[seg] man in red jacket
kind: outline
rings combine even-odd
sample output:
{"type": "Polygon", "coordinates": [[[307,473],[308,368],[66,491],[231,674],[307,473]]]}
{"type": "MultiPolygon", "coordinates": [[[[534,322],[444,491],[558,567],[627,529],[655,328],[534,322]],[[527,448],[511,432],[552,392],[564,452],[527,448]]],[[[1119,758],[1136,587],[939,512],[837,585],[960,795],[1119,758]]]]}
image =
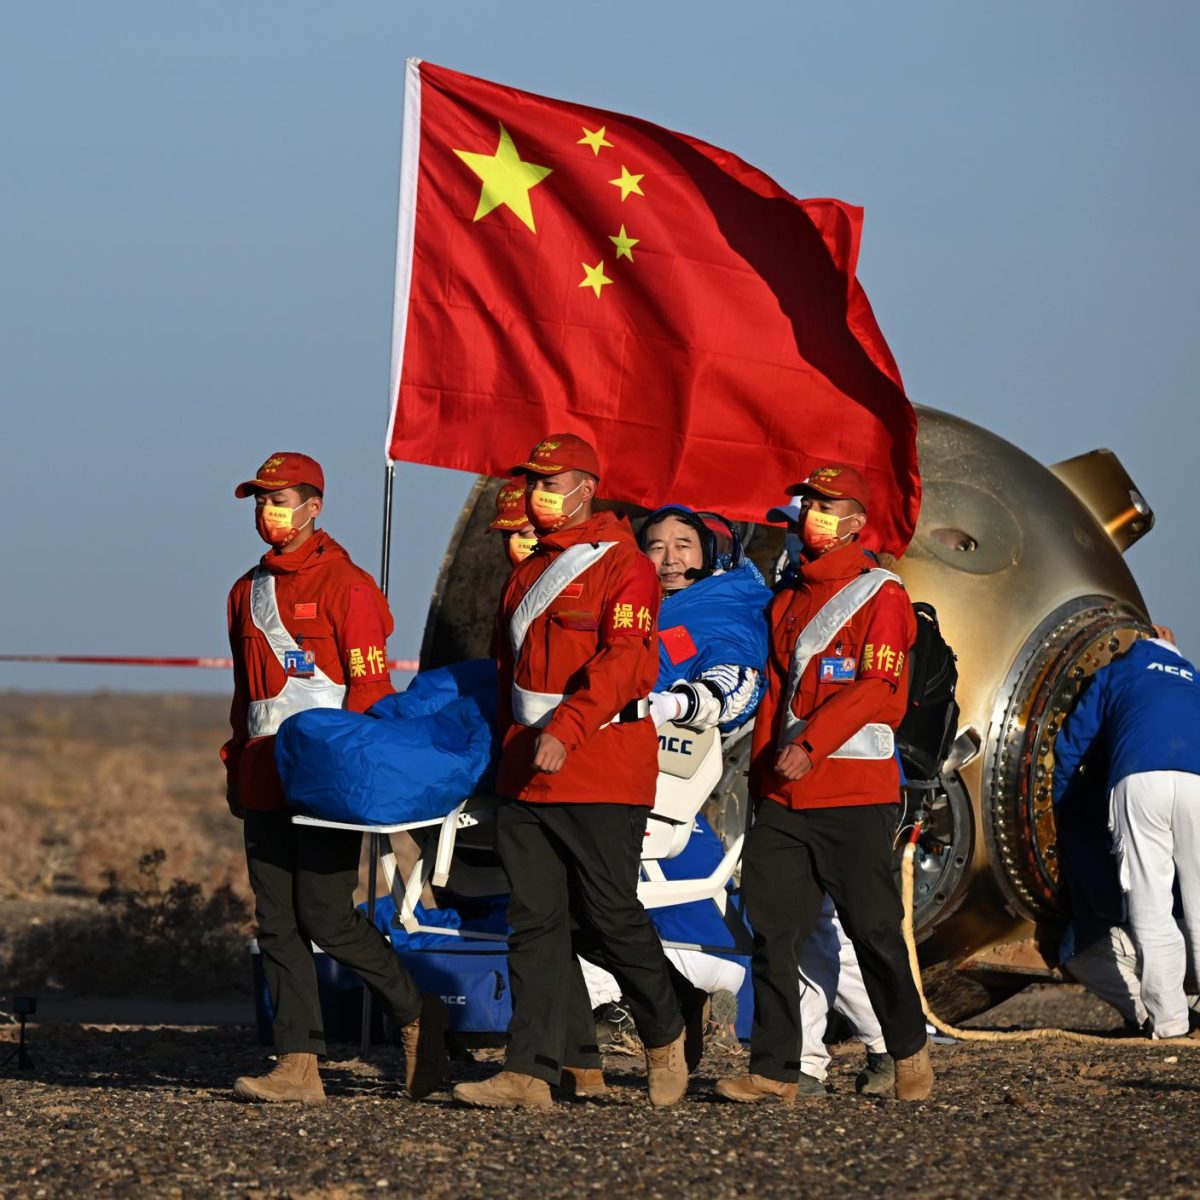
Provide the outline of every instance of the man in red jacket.
{"type": "Polygon", "coordinates": [[[425,1001],[388,942],[352,903],[361,852],[361,833],[292,824],[274,760],[275,732],[289,715],[315,707],[341,707],[361,712],[392,691],[385,646],[394,625],[385,599],[369,575],[353,564],[342,547],[314,525],[323,505],[324,478],[319,464],[303,454],[282,453],[269,456],[253,478],[236,487],[237,498],[254,497],[257,530],[271,548],[231,589],[227,607],[234,676],[230,739],[220,751],[227,768],[227,800],[232,814],[243,818],[249,879],[255,895],[258,944],[274,1009],[273,1034],[279,1063],[267,1076],[238,1078],[235,1094],[251,1100],[317,1102],[325,1099],[316,1060],[326,1050],[311,943],[357,972],[390,1014],[404,1047],[411,1095],[427,1095],[442,1079],[444,1014],[439,1000],[425,1001]]]}
{"type": "Polygon", "coordinates": [[[612,971],[629,999],[646,1052],[651,1103],[662,1107],[679,1101],[686,1088],[683,1022],[661,943],[637,895],[638,863],[657,780],[657,738],[646,700],[657,676],[658,583],[654,568],[640,552],[627,521],[611,513],[592,514],[600,470],[594,449],[580,437],[563,433],[543,439],[517,469],[526,476],[528,514],[539,536],[537,549],[514,569],[502,593],[496,629],[503,742],[496,791],[508,799],[498,813],[497,846],[511,883],[509,972],[514,1005],[505,1070],[485,1082],[458,1085],[453,1094],[460,1102],[489,1107],[550,1107],[550,1088],[583,1048],[598,1058],[594,1035],[578,1029],[572,1013],[590,1014],[581,974],[573,964],[572,917],[581,924],[574,945],[612,971]],[[571,1044],[584,1036],[591,1046],[571,1044]]]}
{"type": "Polygon", "coordinates": [[[900,787],[893,735],[907,708],[909,655],[916,636],[915,615],[901,583],[857,543],[868,518],[868,494],[862,477],[850,467],[828,465],[791,490],[800,500],[768,514],[767,520],[786,519],[804,546],[795,581],[778,592],[768,611],[771,641],[767,690],[757,714],[752,744],[750,786],[757,814],[745,846],[741,881],[754,937],[752,964],[755,1006],[749,1075],[720,1081],[716,1092],[726,1100],[793,1102],[800,1073],[801,1025],[797,953],[814,926],[826,891],[831,896],[858,957],[867,990],[896,1069],[895,1095],[902,1099],[926,1099],[933,1089],[924,1018],[901,933],[902,906],[891,866],[900,787]]]}

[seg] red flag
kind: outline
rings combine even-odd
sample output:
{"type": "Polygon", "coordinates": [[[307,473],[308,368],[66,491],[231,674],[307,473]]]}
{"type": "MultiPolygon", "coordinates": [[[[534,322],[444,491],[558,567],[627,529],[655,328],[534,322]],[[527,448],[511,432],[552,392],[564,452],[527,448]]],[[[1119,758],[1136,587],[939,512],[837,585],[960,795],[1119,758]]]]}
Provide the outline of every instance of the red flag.
{"type": "Polygon", "coordinates": [[[502,476],[546,432],[578,432],[596,444],[604,472],[601,495],[648,506],[679,502],[754,521],[783,499],[784,489],[827,461],[851,465],[866,474],[871,490],[871,545],[900,554],[912,536],[921,498],[915,446],[916,421],[897,368],[855,274],[863,212],[837,200],[798,200],[735,155],[637,118],[545,98],[410,59],[407,78],[398,250],[389,457],[502,476]]]}

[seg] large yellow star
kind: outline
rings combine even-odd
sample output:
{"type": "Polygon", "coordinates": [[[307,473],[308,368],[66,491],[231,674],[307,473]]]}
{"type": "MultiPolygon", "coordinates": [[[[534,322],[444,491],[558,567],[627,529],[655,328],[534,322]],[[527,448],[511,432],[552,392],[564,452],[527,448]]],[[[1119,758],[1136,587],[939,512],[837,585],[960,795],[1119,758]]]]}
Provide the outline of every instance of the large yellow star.
{"type": "Polygon", "coordinates": [[[496,151],[492,156],[455,149],[454,153],[481,179],[483,184],[474,220],[478,221],[501,205],[505,205],[532,231],[536,231],[529,195],[529,191],[551,173],[551,169],[522,161],[510,135],[501,122],[499,123],[500,137],[496,151]]]}
{"type": "Polygon", "coordinates": [[[603,259],[593,267],[585,263],[581,263],[585,273],[585,278],[579,283],[578,287],[592,287],[598,299],[603,287],[614,282],[603,274],[603,259]]]}
{"type": "Polygon", "coordinates": [[[645,195],[640,188],[640,183],[645,174],[631,174],[623,163],[620,177],[609,181],[612,185],[621,189],[621,197],[622,203],[631,193],[641,196],[645,195]]]}
{"type": "Polygon", "coordinates": [[[606,140],[606,126],[602,126],[597,130],[593,131],[581,126],[584,136],[578,140],[576,144],[586,144],[592,147],[595,156],[599,155],[601,148],[605,147],[612,148],[613,144],[606,140]]]}
{"type": "Polygon", "coordinates": [[[633,263],[632,249],[640,240],[628,236],[624,225],[622,224],[618,235],[610,235],[609,240],[613,242],[616,247],[616,258],[626,257],[633,263]]]}

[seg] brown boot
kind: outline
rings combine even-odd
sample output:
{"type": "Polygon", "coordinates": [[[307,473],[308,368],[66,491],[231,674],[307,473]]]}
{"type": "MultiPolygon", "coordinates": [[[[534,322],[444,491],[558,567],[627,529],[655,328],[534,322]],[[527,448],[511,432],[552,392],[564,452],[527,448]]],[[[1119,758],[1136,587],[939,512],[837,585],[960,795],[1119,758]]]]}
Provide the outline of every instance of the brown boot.
{"type": "Polygon", "coordinates": [[[651,1104],[656,1107],[667,1107],[675,1104],[683,1098],[687,1088],[688,1072],[684,1054],[685,1035],[681,1033],[672,1043],[662,1047],[645,1049],[649,1096],[651,1104]]]}
{"type": "Polygon", "coordinates": [[[513,1109],[518,1108],[551,1109],[553,1105],[549,1084],[538,1078],[505,1070],[487,1080],[480,1082],[457,1084],[452,1091],[453,1099],[463,1104],[478,1107],[513,1109]]]}
{"type": "Polygon", "coordinates": [[[400,1029],[400,1040],[406,1060],[406,1085],[411,1099],[423,1099],[441,1087],[446,1077],[448,1062],[445,1046],[445,1035],[447,1020],[445,1006],[437,996],[424,996],[421,1014],[418,1019],[400,1029]]]}
{"type": "Polygon", "coordinates": [[[564,1067],[560,1085],[563,1095],[570,1099],[589,1099],[607,1094],[609,1090],[605,1082],[602,1069],[596,1068],[564,1067]]]}
{"type": "Polygon", "coordinates": [[[932,1091],[934,1079],[927,1043],[912,1057],[895,1059],[895,1080],[894,1095],[897,1100],[920,1101],[928,1099],[932,1091]]]}
{"type": "Polygon", "coordinates": [[[326,1098],[319,1073],[316,1053],[287,1053],[280,1055],[273,1070],[264,1076],[243,1076],[234,1081],[234,1094],[244,1100],[267,1102],[323,1103],[326,1098]]]}
{"type": "Polygon", "coordinates": [[[717,1095],[725,1100],[741,1103],[775,1102],[784,1105],[790,1105],[795,1102],[798,1090],[798,1083],[778,1081],[756,1074],[750,1074],[718,1081],[715,1090],[717,1095]]]}

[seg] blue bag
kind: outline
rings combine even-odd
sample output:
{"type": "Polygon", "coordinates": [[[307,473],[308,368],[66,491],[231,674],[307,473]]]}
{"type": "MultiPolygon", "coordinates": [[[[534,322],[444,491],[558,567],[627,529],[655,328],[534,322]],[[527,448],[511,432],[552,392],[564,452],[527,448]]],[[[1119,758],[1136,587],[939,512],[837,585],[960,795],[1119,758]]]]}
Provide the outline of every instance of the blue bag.
{"type": "Polygon", "coordinates": [[[363,714],[333,709],[313,709],[289,717],[276,735],[275,756],[286,797],[295,808],[321,818],[352,823],[388,824],[433,819],[447,814],[466,797],[489,786],[495,755],[495,664],[485,661],[463,663],[417,675],[406,692],[387,696],[363,714]]]}

